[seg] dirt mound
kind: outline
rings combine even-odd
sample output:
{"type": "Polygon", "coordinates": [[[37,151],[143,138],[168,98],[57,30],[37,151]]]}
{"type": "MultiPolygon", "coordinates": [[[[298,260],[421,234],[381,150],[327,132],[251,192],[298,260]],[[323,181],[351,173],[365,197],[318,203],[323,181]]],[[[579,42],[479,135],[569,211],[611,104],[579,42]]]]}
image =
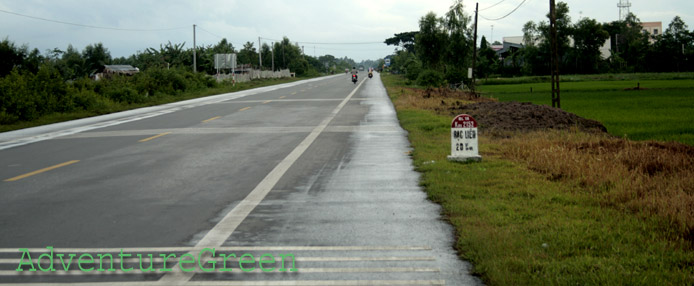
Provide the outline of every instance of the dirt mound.
{"type": "Polygon", "coordinates": [[[526,131],[548,129],[566,129],[577,128],[584,131],[593,132],[607,132],[606,128],[598,121],[583,118],[575,114],[564,111],[560,109],[542,105],[537,105],[527,102],[481,102],[469,104],[464,104],[457,102],[456,106],[450,106],[446,108],[452,117],[459,114],[469,114],[477,121],[481,131],[526,131]]]}

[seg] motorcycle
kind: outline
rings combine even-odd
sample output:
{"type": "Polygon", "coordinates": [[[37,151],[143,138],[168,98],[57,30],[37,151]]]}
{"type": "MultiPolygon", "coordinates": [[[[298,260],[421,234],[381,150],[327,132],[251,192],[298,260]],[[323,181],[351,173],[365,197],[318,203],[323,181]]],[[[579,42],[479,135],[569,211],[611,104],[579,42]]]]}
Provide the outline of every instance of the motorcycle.
{"type": "Polygon", "coordinates": [[[352,76],[352,81],[355,85],[357,81],[357,76],[358,75],[354,74],[352,76]]]}
{"type": "Polygon", "coordinates": [[[369,72],[368,77],[371,78],[373,77],[373,73],[371,72],[369,72]]]}

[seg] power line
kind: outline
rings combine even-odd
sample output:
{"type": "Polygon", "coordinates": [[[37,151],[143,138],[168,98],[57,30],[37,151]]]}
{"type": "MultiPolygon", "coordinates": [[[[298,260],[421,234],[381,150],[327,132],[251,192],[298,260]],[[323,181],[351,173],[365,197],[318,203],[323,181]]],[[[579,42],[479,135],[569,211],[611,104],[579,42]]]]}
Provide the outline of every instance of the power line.
{"type": "Polygon", "coordinates": [[[198,25],[197,28],[213,36],[217,37],[221,39],[224,39],[225,37],[220,36],[205,29],[204,29],[198,25]]]}
{"type": "Polygon", "coordinates": [[[164,29],[134,29],[122,28],[106,27],[89,25],[69,22],[62,21],[33,16],[18,13],[4,10],[0,9],[0,12],[33,19],[62,24],[83,27],[97,29],[111,30],[126,31],[145,32],[160,31],[177,30],[184,29],[188,29],[188,27],[163,28],[164,29]]]}
{"type": "MultiPolygon", "coordinates": [[[[293,42],[301,44],[312,45],[364,45],[379,44],[383,44],[383,42],[382,41],[376,42],[317,42],[297,41],[293,41],[293,42]]],[[[261,39],[277,42],[282,42],[283,40],[272,39],[270,38],[264,38],[264,37],[261,39]]]]}
{"type": "Polygon", "coordinates": [[[303,42],[299,41],[298,43],[306,44],[325,45],[361,45],[380,44],[384,44],[382,41],[378,42],[348,42],[338,43],[334,42],[330,43],[326,42],[303,42]]]}
{"type": "Polygon", "coordinates": [[[523,0],[520,4],[507,14],[499,18],[492,19],[482,16],[484,15],[478,15],[481,17],[489,21],[495,21],[503,19],[507,17],[513,13],[523,5],[527,0],[523,0]]]}
{"type": "Polygon", "coordinates": [[[479,10],[479,12],[484,11],[488,9],[492,8],[506,1],[507,0],[502,0],[490,6],[479,10]]]}

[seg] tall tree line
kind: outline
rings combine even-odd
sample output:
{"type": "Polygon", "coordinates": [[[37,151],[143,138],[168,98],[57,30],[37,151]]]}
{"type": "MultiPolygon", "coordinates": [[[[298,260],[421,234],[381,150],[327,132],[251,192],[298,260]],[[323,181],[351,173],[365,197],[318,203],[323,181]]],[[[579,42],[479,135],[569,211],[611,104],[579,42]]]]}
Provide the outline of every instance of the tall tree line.
{"type": "MultiPolygon", "coordinates": [[[[590,18],[584,17],[573,22],[569,15],[570,10],[567,3],[558,1],[556,9],[560,72],[564,74],[582,74],[632,72],[675,72],[694,71],[694,34],[679,16],[675,16],[664,32],[654,35],[644,32],[641,22],[634,14],[629,14],[625,20],[602,23],[590,18]],[[604,46],[610,50],[609,56],[603,55],[600,49],[604,46]]],[[[470,17],[462,12],[462,1],[455,0],[447,13],[442,18],[431,12],[419,19],[419,31],[400,32],[385,40],[386,44],[400,47],[390,56],[392,63],[391,70],[405,74],[408,79],[423,84],[433,75],[438,75],[449,83],[458,83],[465,80],[464,70],[471,65],[473,40],[471,34],[470,17]]],[[[523,43],[519,49],[512,48],[501,56],[496,53],[491,44],[482,36],[475,69],[478,79],[493,75],[509,76],[532,75],[548,75],[550,71],[549,20],[537,22],[529,21],[523,25],[523,43]]]]}

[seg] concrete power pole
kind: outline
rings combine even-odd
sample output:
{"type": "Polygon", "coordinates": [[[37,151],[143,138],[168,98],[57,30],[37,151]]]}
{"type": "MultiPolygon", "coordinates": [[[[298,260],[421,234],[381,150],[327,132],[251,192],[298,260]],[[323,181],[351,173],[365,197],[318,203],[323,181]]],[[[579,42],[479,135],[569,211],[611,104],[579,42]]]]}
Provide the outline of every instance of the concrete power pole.
{"type": "Polygon", "coordinates": [[[551,67],[552,103],[552,107],[560,108],[560,99],[559,76],[558,46],[556,19],[555,0],[550,0],[550,31],[551,59],[551,67]]]}
{"type": "Polygon", "coordinates": [[[472,72],[470,88],[473,94],[477,97],[477,95],[475,91],[475,70],[476,66],[477,50],[477,37],[478,15],[478,3],[476,3],[475,16],[474,30],[473,43],[473,49],[472,68],[472,72]]]}
{"type": "Polygon", "coordinates": [[[193,70],[194,74],[197,70],[196,67],[196,26],[194,23],[193,28],[193,70]]]}
{"type": "Polygon", "coordinates": [[[259,70],[263,71],[262,70],[262,50],[261,41],[261,37],[258,37],[259,47],[258,46],[259,56],[259,70]]]}

